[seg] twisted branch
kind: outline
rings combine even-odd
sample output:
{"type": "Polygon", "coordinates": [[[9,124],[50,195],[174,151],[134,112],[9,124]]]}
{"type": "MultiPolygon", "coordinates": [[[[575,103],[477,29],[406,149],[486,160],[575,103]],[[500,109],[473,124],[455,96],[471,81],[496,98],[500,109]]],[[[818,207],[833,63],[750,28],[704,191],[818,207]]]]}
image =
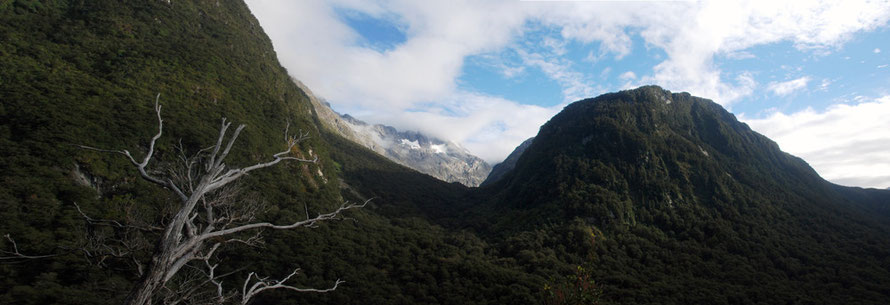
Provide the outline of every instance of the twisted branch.
{"type": "Polygon", "coordinates": [[[301,292],[309,292],[324,293],[336,290],[341,283],[346,283],[340,279],[337,279],[332,287],[326,289],[306,288],[301,288],[284,284],[284,283],[297,274],[300,269],[298,268],[281,280],[269,280],[267,276],[262,278],[254,272],[250,273],[244,283],[242,289],[242,299],[241,304],[245,305],[257,294],[263,291],[273,289],[286,289],[301,292]],[[251,285],[251,279],[255,277],[256,281],[251,285]]]}
{"type": "Polygon", "coordinates": [[[10,234],[5,234],[4,236],[12,245],[13,251],[1,250],[0,249],[0,253],[6,254],[10,256],[0,256],[0,261],[20,260],[31,259],[38,259],[52,257],[57,256],[60,254],[40,255],[27,255],[20,252],[15,241],[10,234]]]}
{"type": "MultiPolygon", "coordinates": [[[[215,144],[188,157],[181,143],[178,147],[182,169],[170,172],[168,177],[161,177],[150,174],[147,168],[155,152],[156,143],[163,133],[163,122],[158,94],[155,100],[155,111],[158,122],[158,131],[151,139],[144,157],[139,161],[127,150],[112,150],[76,145],[84,149],[124,155],[138,170],[143,179],[173,191],[181,201],[172,217],[166,218],[160,226],[138,226],[113,220],[91,218],[75,203],[76,210],[90,223],[123,229],[138,229],[142,231],[163,231],[144,278],[131,292],[127,299],[128,304],[148,304],[159,289],[167,289],[176,296],[169,300],[174,303],[184,301],[181,297],[193,296],[197,291],[187,287],[174,291],[165,286],[184,266],[195,267],[191,262],[202,261],[204,267],[201,272],[206,276],[206,280],[200,281],[187,280],[184,285],[206,285],[215,287],[218,302],[226,299],[222,283],[215,272],[218,264],[210,262],[212,256],[222,245],[231,242],[239,242],[252,246],[260,243],[260,229],[286,230],[304,227],[311,228],[324,221],[344,219],[339,215],[347,210],[365,207],[371,200],[367,200],[360,204],[345,202],[332,212],[319,214],[313,218],[307,217],[303,220],[288,224],[274,224],[267,222],[251,222],[262,209],[259,205],[240,201],[238,189],[231,184],[252,171],[273,166],[285,160],[294,160],[298,162],[318,163],[318,156],[309,152],[309,158],[296,157],[293,153],[296,146],[310,137],[308,132],[299,131],[297,135],[289,135],[289,121],[285,129],[286,149],[272,155],[270,160],[239,168],[229,168],[225,161],[246,125],[238,125],[233,133],[227,137],[231,124],[226,118],[222,119],[215,144]],[[246,239],[234,235],[254,229],[256,234],[246,239]]],[[[297,273],[298,269],[280,281],[273,281],[256,276],[255,281],[249,288],[248,283],[254,280],[255,272],[249,275],[242,290],[242,304],[246,304],[253,296],[265,290],[282,288],[302,292],[326,292],[335,290],[342,281],[337,280],[333,287],[326,289],[299,288],[283,284],[297,273]]]]}

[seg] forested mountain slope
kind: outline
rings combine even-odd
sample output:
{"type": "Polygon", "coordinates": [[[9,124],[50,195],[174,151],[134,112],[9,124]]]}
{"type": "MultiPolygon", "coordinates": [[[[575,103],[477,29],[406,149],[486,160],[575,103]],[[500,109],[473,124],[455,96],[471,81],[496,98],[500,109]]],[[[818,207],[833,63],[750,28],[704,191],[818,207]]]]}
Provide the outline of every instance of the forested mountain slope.
{"type": "MultiPolygon", "coordinates": [[[[149,224],[163,216],[163,207],[174,200],[170,193],[143,180],[123,156],[80,149],[77,145],[132,151],[137,158],[143,157],[150,138],[158,131],[153,105],[158,94],[166,127],[149,170],[165,173],[178,159],[177,143],[190,153],[215,143],[221,117],[248,126],[233,149],[229,162],[241,165],[264,161],[288,146],[282,135],[289,121],[292,133],[298,130],[316,134],[297,149],[303,157],[319,156],[319,164],[291,163],[256,172],[245,180],[249,193],[258,194],[273,212],[263,217],[268,220],[285,221],[299,217],[304,204],[313,212],[329,210],[340,203],[338,184],[325,181],[335,176],[327,145],[320,138],[311,116],[311,107],[278,63],[269,41],[244,4],[237,1],[120,2],[116,1],[6,1],[0,8],[0,93],[3,102],[0,111],[0,203],[0,232],[10,235],[24,254],[55,256],[0,265],[0,303],[47,304],[57,303],[86,304],[119,303],[137,276],[137,265],[91,244],[101,242],[87,238],[87,230],[94,230],[76,210],[75,203],[94,219],[119,219],[134,215],[149,224]]],[[[287,266],[255,267],[259,273],[294,268],[292,261],[287,266]]],[[[137,261],[146,262],[152,243],[134,255],[137,261]]],[[[3,250],[11,250],[11,243],[4,239],[3,250]]],[[[113,240],[125,237],[110,235],[103,240],[113,240]]]]}
{"type": "Polygon", "coordinates": [[[475,215],[490,220],[492,236],[498,236],[506,245],[533,242],[535,234],[547,236],[553,224],[574,223],[580,235],[587,231],[590,244],[579,243],[576,248],[536,244],[533,252],[553,251],[578,260],[590,259],[596,277],[604,286],[606,299],[626,303],[882,303],[890,300],[890,238],[886,217],[873,211],[886,211],[887,191],[837,187],[819,177],[804,161],[781,151],[774,142],[755,132],[713,102],[684,93],[676,94],[651,85],[572,103],[542,127],[533,144],[523,153],[514,170],[489,188],[491,198],[475,215]]]}

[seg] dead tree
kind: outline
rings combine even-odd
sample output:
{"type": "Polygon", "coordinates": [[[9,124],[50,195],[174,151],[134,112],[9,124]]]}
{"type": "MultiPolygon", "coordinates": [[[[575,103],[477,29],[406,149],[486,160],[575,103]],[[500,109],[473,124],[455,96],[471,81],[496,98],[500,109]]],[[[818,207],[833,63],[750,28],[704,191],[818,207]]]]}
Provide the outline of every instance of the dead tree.
{"type": "Polygon", "coordinates": [[[0,250],[0,262],[19,262],[25,260],[39,259],[51,257],[58,256],[57,254],[41,255],[29,255],[21,253],[16,242],[9,234],[5,234],[4,237],[10,243],[12,247],[12,251],[4,250],[0,250]]]}
{"type": "MultiPolygon", "coordinates": [[[[369,201],[358,204],[346,202],[333,211],[310,218],[307,211],[307,219],[286,224],[259,222],[255,219],[261,208],[255,203],[240,201],[234,182],[253,171],[272,166],[287,160],[309,163],[317,163],[317,155],[312,160],[295,156],[293,150],[296,145],[309,137],[307,133],[299,132],[299,136],[290,136],[285,128],[286,149],[272,155],[270,160],[244,167],[230,167],[224,162],[245,125],[239,125],[226,140],[231,123],[223,118],[215,145],[201,150],[188,157],[180,146],[181,157],[179,169],[161,177],[148,169],[155,153],[157,140],[162,136],[164,126],[157,95],[154,108],[158,123],[158,131],[151,139],[144,157],[138,160],[129,150],[112,150],[81,146],[86,149],[123,155],[138,171],[143,179],[171,191],[179,201],[175,209],[163,224],[150,225],[147,229],[159,228],[162,232],[155,245],[151,259],[144,268],[140,265],[141,278],[126,298],[125,304],[146,305],[163,298],[164,303],[182,303],[197,292],[199,285],[215,287],[210,303],[220,303],[237,300],[236,293],[241,295],[239,302],[244,305],[255,295],[264,290],[280,288],[306,292],[327,292],[335,289],[343,282],[338,279],[331,288],[323,289],[298,288],[285,284],[297,271],[278,281],[260,278],[252,272],[245,282],[242,291],[233,293],[223,289],[219,275],[215,274],[216,264],[210,262],[214,254],[225,243],[238,242],[254,245],[259,239],[259,230],[264,228],[279,230],[313,227],[320,222],[337,219],[343,211],[365,206],[369,201]],[[199,271],[199,276],[177,292],[160,293],[171,288],[166,285],[186,267],[199,271]],[[252,236],[244,239],[245,232],[251,232],[252,236]]],[[[110,226],[129,229],[146,229],[146,226],[135,226],[113,221],[92,219],[81,211],[82,215],[92,223],[105,223],[110,226]]]]}

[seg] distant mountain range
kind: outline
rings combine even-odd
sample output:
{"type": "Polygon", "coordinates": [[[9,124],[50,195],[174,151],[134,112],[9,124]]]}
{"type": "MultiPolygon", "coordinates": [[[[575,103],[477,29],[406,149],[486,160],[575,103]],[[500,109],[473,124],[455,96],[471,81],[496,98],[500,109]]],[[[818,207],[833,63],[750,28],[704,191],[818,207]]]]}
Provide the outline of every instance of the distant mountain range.
{"type": "Polygon", "coordinates": [[[467,186],[474,187],[480,185],[488,176],[492,169],[491,166],[456,143],[425,135],[415,131],[400,131],[393,127],[380,124],[372,125],[357,119],[347,114],[340,114],[334,111],[328,103],[315,96],[308,88],[299,81],[295,80],[298,86],[306,92],[316,111],[323,126],[395,162],[447,182],[457,182],[467,186]]]}

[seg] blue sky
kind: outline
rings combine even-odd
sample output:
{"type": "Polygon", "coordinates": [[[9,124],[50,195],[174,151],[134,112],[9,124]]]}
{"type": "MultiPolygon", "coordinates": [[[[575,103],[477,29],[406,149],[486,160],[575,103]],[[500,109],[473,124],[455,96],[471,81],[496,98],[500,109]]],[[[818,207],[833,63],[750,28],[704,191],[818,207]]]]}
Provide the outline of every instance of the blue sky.
{"type": "Polygon", "coordinates": [[[298,1],[248,0],[248,4],[272,40],[281,61],[291,74],[339,110],[370,122],[419,131],[459,143],[492,164],[501,161],[517,144],[537,133],[537,128],[571,101],[648,84],[713,99],[758,131],[776,140],[784,150],[804,158],[826,178],[839,184],[886,188],[890,185],[890,1],[722,1],[698,2],[542,1],[414,1],[304,0],[298,1]]]}

